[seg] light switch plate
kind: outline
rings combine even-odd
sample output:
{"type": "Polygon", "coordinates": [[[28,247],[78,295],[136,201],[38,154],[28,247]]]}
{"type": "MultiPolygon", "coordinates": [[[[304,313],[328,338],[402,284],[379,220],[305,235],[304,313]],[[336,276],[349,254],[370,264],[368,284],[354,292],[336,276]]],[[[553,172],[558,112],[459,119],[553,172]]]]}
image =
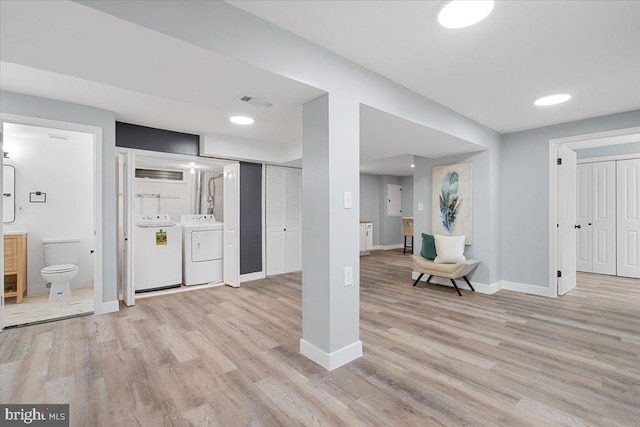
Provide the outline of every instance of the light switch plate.
{"type": "Polygon", "coordinates": [[[423,211],[423,203],[418,203],[418,205],[417,210],[419,211],[423,211]]]}
{"type": "Polygon", "coordinates": [[[351,286],[353,283],[353,271],[352,267],[345,267],[344,270],[344,286],[351,286]]]}
{"type": "Polygon", "coordinates": [[[351,209],[352,207],[352,193],[349,191],[345,191],[344,194],[344,209],[351,209]]]}

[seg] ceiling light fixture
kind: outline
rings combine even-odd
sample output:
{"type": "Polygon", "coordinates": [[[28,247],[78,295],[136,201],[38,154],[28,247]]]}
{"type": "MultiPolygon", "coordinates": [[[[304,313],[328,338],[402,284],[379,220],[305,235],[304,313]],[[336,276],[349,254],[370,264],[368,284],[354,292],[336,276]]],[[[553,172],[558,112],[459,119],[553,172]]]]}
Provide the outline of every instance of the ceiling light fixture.
{"type": "Polygon", "coordinates": [[[457,29],[467,27],[477,23],[486,18],[492,11],[494,7],[494,0],[453,0],[446,3],[440,10],[438,17],[438,21],[444,28],[457,29]]]}
{"type": "Polygon", "coordinates": [[[568,101],[572,96],[568,94],[555,94],[549,96],[541,97],[534,101],[535,106],[550,106],[559,104],[568,101]]]}
{"type": "Polygon", "coordinates": [[[246,116],[233,116],[229,119],[232,123],[236,124],[241,125],[250,125],[254,123],[254,119],[246,116]]]}
{"type": "Polygon", "coordinates": [[[410,166],[411,168],[415,168],[415,164],[411,164],[410,166]]]}

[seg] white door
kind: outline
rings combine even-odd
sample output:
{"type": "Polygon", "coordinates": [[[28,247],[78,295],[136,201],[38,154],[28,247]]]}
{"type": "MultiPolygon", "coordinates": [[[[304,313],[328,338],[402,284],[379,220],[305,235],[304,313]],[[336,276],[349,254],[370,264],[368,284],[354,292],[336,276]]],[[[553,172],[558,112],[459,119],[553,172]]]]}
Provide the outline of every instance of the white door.
{"type": "Polygon", "coordinates": [[[559,220],[559,250],[558,269],[560,273],[558,280],[558,294],[563,295],[572,289],[576,287],[576,236],[577,168],[577,157],[575,152],[564,146],[560,146],[558,152],[561,163],[558,167],[558,180],[559,190],[558,194],[559,206],[558,216],[559,220]]]}
{"type": "Polygon", "coordinates": [[[360,223],[359,226],[359,242],[360,252],[365,252],[366,248],[366,227],[364,223],[360,223]]]}
{"type": "Polygon", "coordinates": [[[223,206],[224,228],[224,246],[223,279],[224,283],[233,287],[239,287],[240,283],[239,278],[240,274],[239,267],[239,225],[240,221],[239,212],[239,196],[240,184],[239,163],[224,166],[223,184],[224,186],[223,194],[224,200],[223,206]]]}
{"type": "Polygon", "coordinates": [[[402,205],[401,200],[402,189],[401,185],[387,184],[387,217],[399,217],[402,215],[401,208],[402,205]]]}
{"type": "MultiPolygon", "coordinates": [[[[4,274],[1,274],[2,278],[0,280],[1,284],[0,289],[0,332],[3,328],[4,302],[4,274]]],[[[4,132],[3,127],[3,123],[0,119],[0,152],[3,152],[3,138],[4,132]]],[[[0,271],[4,272],[4,245],[1,247],[3,248],[2,253],[0,257],[0,271]]],[[[4,229],[3,222],[0,226],[0,234],[4,242],[4,229]]],[[[1,197],[0,200],[0,211],[3,211],[3,202],[1,197]]],[[[0,189],[3,185],[2,178],[0,175],[0,189]]]]}
{"type": "Polygon", "coordinates": [[[133,248],[135,243],[133,230],[134,212],[135,208],[134,204],[135,178],[135,154],[132,152],[127,152],[119,155],[119,162],[121,162],[123,170],[123,183],[122,187],[123,191],[123,196],[122,200],[123,206],[123,273],[122,277],[123,295],[124,305],[131,306],[135,305],[135,290],[133,282],[134,251],[133,248]]]}
{"type": "Polygon", "coordinates": [[[373,227],[371,223],[367,223],[366,225],[365,232],[365,250],[367,251],[371,251],[373,246],[373,227]]]}
{"type": "Polygon", "coordinates": [[[617,275],[635,278],[640,278],[640,159],[631,159],[617,161],[617,275]]]}
{"type": "Polygon", "coordinates": [[[267,275],[281,274],[285,272],[285,238],[286,218],[285,214],[286,192],[286,168],[267,166],[266,173],[266,243],[267,275]]]}
{"type": "Polygon", "coordinates": [[[285,272],[299,271],[302,267],[301,262],[301,194],[302,186],[300,169],[294,169],[288,168],[285,170],[286,182],[285,226],[285,272]]]}
{"type": "Polygon", "coordinates": [[[577,271],[588,272],[593,272],[593,233],[592,226],[593,204],[593,163],[577,165],[577,223],[580,227],[577,231],[577,271]]]}
{"type": "Polygon", "coordinates": [[[593,163],[593,219],[592,223],[593,243],[593,273],[616,275],[616,167],[615,160],[610,162],[593,163]]]}

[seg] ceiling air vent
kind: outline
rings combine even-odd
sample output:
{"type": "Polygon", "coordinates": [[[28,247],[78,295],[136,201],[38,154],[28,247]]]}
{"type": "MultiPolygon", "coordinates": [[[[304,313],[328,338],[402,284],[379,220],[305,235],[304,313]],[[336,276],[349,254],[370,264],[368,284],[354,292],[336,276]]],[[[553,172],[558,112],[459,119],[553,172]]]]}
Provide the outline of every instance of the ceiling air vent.
{"type": "Polygon", "coordinates": [[[241,101],[246,102],[250,104],[255,106],[268,108],[273,107],[274,103],[258,98],[244,95],[240,99],[241,101]]]}

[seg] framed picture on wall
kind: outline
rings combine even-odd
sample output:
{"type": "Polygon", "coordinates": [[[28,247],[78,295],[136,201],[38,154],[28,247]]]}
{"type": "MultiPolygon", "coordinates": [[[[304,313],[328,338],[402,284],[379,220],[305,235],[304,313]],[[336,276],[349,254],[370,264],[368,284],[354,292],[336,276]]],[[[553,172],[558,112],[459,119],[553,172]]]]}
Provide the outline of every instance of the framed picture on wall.
{"type": "Polygon", "coordinates": [[[465,245],[472,245],[472,163],[459,163],[450,165],[434,166],[432,173],[432,207],[432,230],[433,234],[452,235],[465,235],[465,245]]]}

